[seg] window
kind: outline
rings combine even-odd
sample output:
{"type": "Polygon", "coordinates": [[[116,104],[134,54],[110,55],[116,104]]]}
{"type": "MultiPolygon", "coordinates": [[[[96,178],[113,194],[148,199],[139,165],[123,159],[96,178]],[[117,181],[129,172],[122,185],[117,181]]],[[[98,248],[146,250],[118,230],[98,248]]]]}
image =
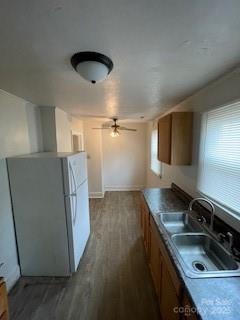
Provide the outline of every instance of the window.
{"type": "Polygon", "coordinates": [[[201,144],[202,142],[200,157],[200,165],[198,187],[200,191],[214,200],[223,206],[229,209],[234,213],[240,214],[240,102],[210,111],[204,114],[201,144]]]}
{"type": "Polygon", "coordinates": [[[159,161],[157,156],[158,152],[158,133],[157,129],[153,129],[152,131],[151,138],[151,169],[155,174],[160,175],[161,173],[161,165],[160,161],[159,161]]]}

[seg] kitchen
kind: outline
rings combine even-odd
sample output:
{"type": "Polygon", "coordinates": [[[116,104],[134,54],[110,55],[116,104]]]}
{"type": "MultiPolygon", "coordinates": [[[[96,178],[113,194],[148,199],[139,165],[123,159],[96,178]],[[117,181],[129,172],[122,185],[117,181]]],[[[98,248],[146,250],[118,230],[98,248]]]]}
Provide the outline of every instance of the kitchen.
{"type": "Polygon", "coordinates": [[[4,2],[0,14],[1,54],[0,71],[0,255],[0,319],[20,320],[25,319],[210,319],[240,319],[239,307],[240,276],[239,259],[240,129],[239,58],[240,46],[238,33],[240,4],[236,1],[166,2],[162,1],[104,2],[63,1],[49,2],[4,2]],[[85,189],[78,198],[76,191],[83,183],[85,189]],[[75,234],[71,218],[76,222],[81,217],[75,234]],[[191,199],[205,198],[191,203],[191,199]]]}

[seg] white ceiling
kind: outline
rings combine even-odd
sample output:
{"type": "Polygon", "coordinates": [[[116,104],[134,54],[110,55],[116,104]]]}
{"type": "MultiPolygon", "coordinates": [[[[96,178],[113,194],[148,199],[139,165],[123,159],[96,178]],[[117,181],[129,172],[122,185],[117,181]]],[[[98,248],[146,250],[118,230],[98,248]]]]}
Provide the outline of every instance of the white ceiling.
{"type": "Polygon", "coordinates": [[[1,0],[0,21],[0,88],[39,105],[48,105],[57,106],[75,115],[112,117],[116,115],[123,118],[137,119],[142,115],[149,118],[164,111],[238,64],[240,56],[240,0],[234,0],[75,0],[17,0],[13,1],[1,0]],[[114,68],[107,81],[94,85],[87,83],[70,66],[70,57],[76,52],[85,50],[98,51],[111,57],[114,63],[114,68]]]}

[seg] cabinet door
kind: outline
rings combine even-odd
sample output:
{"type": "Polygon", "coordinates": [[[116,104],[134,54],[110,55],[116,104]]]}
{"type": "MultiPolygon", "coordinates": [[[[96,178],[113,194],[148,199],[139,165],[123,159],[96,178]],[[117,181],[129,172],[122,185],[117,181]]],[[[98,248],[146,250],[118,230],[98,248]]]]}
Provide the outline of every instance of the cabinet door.
{"type": "Polygon", "coordinates": [[[3,318],[4,319],[8,319],[8,307],[7,294],[6,287],[4,282],[0,282],[0,320],[2,320],[2,316],[3,318]]]}
{"type": "Polygon", "coordinates": [[[172,138],[171,159],[171,164],[176,165],[191,165],[192,147],[192,124],[193,114],[190,112],[176,112],[172,114],[172,135],[171,140],[172,138]]]}
{"type": "Polygon", "coordinates": [[[140,204],[140,213],[139,218],[140,226],[142,234],[143,237],[144,227],[144,203],[143,203],[144,201],[141,197],[140,204]]]}
{"type": "Polygon", "coordinates": [[[147,255],[147,258],[149,255],[149,232],[150,214],[147,205],[143,197],[141,197],[140,208],[140,222],[144,244],[147,255]]]}
{"type": "Polygon", "coordinates": [[[146,209],[145,207],[144,209],[144,215],[143,222],[144,226],[142,227],[144,227],[143,234],[145,249],[147,253],[147,257],[149,253],[149,213],[146,209]]]}
{"type": "Polygon", "coordinates": [[[171,160],[171,126],[172,118],[171,114],[159,119],[158,126],[158,160],[163,162],[166,163],[170,164],[171,160]]]}
{"type": "Polygon", "coordinates": [[[170,276],[168,272],[166,264],[165,264],[163,260],[162,265],[162,270],[161,289],[160,306],[160,310],[162,317],[162,319],[173,320],[179,320],[180,318],[180,313],[178,313],[178,308],[180,305],[175,289],[170,276]]]}
{"type": "Polygon", "coordinates": [[[5,312],[0,316],[0,320],[8,320],[9,319],[8,316],[7,312],[5,312]]]}
{"type": "Polygon", "coordinates": [[[184,314],[183,317],[184,320],[197,320],[197,316],[196,309],[191,307],[193,306],[192,305],[189,299],[186,294],[185,292],[183,299],[184,314]]]}
{"type": "Polygon", "coordinates": [[[161,273],[161,257],[159,245],[159,236],[155,226],[151,223],[150,224],[150,251],[149,256],[150,254],[149,263],[151,272],[155,289],[158,296],[160,295],[160,291],[161,273]]]}

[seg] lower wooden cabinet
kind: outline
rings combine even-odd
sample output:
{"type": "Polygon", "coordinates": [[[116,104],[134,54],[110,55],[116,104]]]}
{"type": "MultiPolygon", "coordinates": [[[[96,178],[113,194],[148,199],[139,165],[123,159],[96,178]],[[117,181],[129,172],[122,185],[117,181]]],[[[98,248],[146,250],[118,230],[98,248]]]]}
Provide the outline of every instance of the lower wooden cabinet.
{"type": "Polygon", "coordinates": [[[186,320],[197,320],[198,318],[197,319],[196,309],[191,307],[193,306],[192,305],[186,293],[184,293],[182,307],[183,305],[183,319],[186,320]]]}
{"type": "Polygon", "coordinates": [[[150,213],[143,197],[141,199],[140,221],[143,239],[148,259],[149,266],[151,273],[156,293],[158,298],[161,318],[165,320],[197,320],[197,315],[188,311],[192,308],[190,302],[184,291],[182,283],[179,279],[175,269],[172,263],[164,243],[161,238],[158,228],[153,218],[150,213]]]}
{"type": "Polygon", "coordinates": [[[163,261],[162,268],[161,290],[161,295],[159,298],[160,311],[163,319],[173,320],[177,320],[180,319],[180,315],[179,310],[180,302],[175,290],[175,288],[173,284],[169,273],[167,267],[167,266],[163,261]]]}
{"type": "Polygon", "coordinates": [[[143,238],[145,248],[147,255],[148,258],[149,254],[149,244],[150,246],[149,239],[149,234],[150,218],[150,214],[147,206],[143,198],[141,198],[140,213],[140,222],[143,238]]]}
{"type": "Polygon", "coordinates": [[[0,320],[8,320],[9,319],[8,314],[9,313],[5,312],[1,315],[0,320]]]}
{"type": "Polygon", "coordinates": [[[154,285],[158,298],[160,310],[161,315],[163,319],[172,320],[176,320],[180,319],[180,315],[179,310],[180,303],[178,295],[181,293],[180,287],[181,285],[177,278],[174,270],[172,265],[170,264],[170,260],[166,258],[166,253],[163,248],[163,244],[160,238],[158,229],[152,217],[150,217],[149,240],[149,265],[154,285]]]}
{"type": "Polygon", "coordinates": [[[8,314],[8,307],[7,292],[5,283],[1,277],[0,280],[0,320],[7,320],[9,319],[8,314]]]}
{"type": "Polygon", "coordinates": [[[160,250],[159,239],[158,232],[155,225],[154,226],[151,219],[150,221],[149,244],[149,249],[150,247],[149,254],[149,265],[153,280],[153,281],[157,295],[160,296],[161,284],[161,276],[162,262],[162,258],[160,250]]]}

